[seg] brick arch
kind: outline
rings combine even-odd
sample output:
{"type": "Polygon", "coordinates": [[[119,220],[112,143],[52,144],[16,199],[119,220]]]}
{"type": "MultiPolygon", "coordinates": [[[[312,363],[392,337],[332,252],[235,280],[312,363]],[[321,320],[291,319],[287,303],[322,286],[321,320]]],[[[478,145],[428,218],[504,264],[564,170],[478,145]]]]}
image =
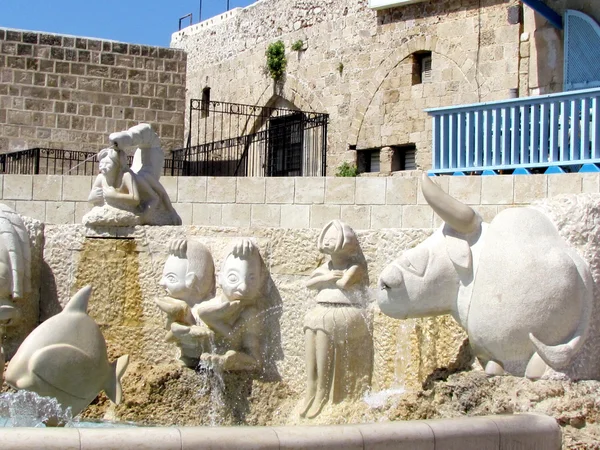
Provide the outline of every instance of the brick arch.
{"type": "Polygon", "coordinates": [[[454,63],[461,71],[469,84],[476,86],[476,65],[474,61],[466,57],[466,53],[459,48],[451,50],[447,40],[439,40],[438,38],[429,36],[417,36],[393,50],[389,55],[383,58],[377,71],[374,73],[373,78],[368,84],[362,95],[354,102],[357,106],[350,127],[348,134],[348,145],[357,145],[364,118],[375,96],[383,83],[394,69],[405,59],[416,51],[430,51],[445,57],[454,63]]]}
{"type": "Polygon", "coordinates": [[[325,112],[323,105],[319,99],[306,84],[301,83],[294,75],[286,74],[285,81],[274,88],[271,79],[268,87],[263,91],[256,104],[267,105],[271,103],[275,98],[280,97],[289,102],[302,111],[309,111],[321,113],[325,112]]]}
{"type": "Polygon", "coordinates": [[[324,107],[320,100],[308,86],[293,75],[287,75],[282,91],[282,96],[298,107],[301,111],[308,111],[320,113],[324,113],[326,112],[324,107]]]}

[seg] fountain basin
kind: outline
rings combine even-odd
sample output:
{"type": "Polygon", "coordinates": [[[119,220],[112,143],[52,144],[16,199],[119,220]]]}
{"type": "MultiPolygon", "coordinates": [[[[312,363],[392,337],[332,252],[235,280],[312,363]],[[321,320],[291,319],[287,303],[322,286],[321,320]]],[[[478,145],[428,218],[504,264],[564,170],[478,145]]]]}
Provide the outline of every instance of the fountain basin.
{"type": "Polygon", "coordinates": [[[30,428],[3,429],[0,433],[0,447],[14,450],[44,448],[48,450],[78,450],[121,449],[125,448],[175,450],[199,448],[220,449],[301,449],[308,448],[357,450],[374,449],[418,450],[423,449],[440,450],[447,449],[478,450],[539,449],[552,450],[561,448],[561,431],[555,420],[547,416],[531,414],[473,417],[466,418],[397,422],[374,424],[326,426],[267,427],[173,427],[136,429],[132,428],[107,429],[81,428],[46,429],[30,428]]]}

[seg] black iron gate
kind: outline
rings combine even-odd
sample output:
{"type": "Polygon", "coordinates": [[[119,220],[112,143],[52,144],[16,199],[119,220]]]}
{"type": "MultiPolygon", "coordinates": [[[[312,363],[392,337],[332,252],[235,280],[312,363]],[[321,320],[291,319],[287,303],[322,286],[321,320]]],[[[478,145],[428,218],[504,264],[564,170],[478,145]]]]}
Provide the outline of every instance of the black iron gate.
{"type": "Polygon", "coordinates": [[[224,176],[324,176],[326,167],[326,150],[328,114],[306,112],[283,108],[275,108],[211,101],[205,99],[191,99],[188,121],[189,131],[187,147],[173,153],[173,164],[182,170],[181,175],[224,176]]]}

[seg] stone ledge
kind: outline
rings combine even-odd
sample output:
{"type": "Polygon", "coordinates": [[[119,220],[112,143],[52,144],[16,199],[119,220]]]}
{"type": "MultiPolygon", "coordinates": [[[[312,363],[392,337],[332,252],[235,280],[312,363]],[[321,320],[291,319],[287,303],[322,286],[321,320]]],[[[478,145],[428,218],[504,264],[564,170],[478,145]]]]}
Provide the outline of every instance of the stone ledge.
{"type": "MultiPolygon", "coordinates": [[[[319,228],[332,219],[342,219],[356,229],[407,228],[435,228],[441,223],[421,194],[419,176],[402,177],[354,178],[317,177],[273,178],[186,177],[161,177],[162,181],[177,211],[186,225],[303,228],[319,228]]],[[[600,193],[600,174],[562,174],[558,175],[537,175],[466,177],[435,177],[435,181],[446,191],[473,207],[487,221],[491,221],[497,213],[509,207],[524,206],[553,194],[574,193],[600,193]]],[[[22,175],[0,175],[0,201],[21,213],[49,223],[63,224],[80,223],[82,216],[90,209],[86,201],[94,176],[22,175]]]]}
{"type": "Polygon", "coordinates": [[[393,448],[398,450],[439,449],[487,450],[532,449],[559,450],[561,446],[561,431],[555,419],[547,416],[531,414],[506,416],[491,416],[415,421],[403,421],[380,424],[317,426],[256,427],[171,427],[94,429],[93,428],[4,428],[0,436],[1,447],[14,449],[83,450],[117,448],[169,449],[176,450],[205,447],[215,449],[301,449],[318,448],[326,450],[343,448],[352,450],[393,448]]]}

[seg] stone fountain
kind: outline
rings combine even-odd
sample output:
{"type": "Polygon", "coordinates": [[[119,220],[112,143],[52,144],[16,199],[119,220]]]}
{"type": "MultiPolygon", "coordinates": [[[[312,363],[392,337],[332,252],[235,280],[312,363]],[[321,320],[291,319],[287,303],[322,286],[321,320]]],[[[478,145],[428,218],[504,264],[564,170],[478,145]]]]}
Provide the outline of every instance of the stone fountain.
{"type": "MultiPolygon", "coordinates": [[[[252,425],[268,428],[220,429],[157,429],[144,434],[181,447],[182,442],[238,442],[251,436],[268,448],[295,442],[350,447],[405,439],[409,442],[462,442],[464,448],[489,448],[478,444],[492,435],[490,448],[500,448],[500,438],[545,443],[553,449],[560,434],[554,420],[528,415],[474,420],[463,426],[458,422],[416,422],[405,425],[398,421],[478,415],[534,412],[550,414],[570,430],[582,425],[600,409],[590,405],[584,414],[580,402],[593,402],[600,384],[595,381],[600,375],[595,344],[600,337],[597,308],[597,237],[594,225],[600,198],[593,196],[575,196],[539,204],[521,214],[544,218],[544,226],[515,218],[529,230],[545,230],[541,242],[496,243],[506,222],[489,225],[423,180],[425,198],[445,222],[440,230],[416,229],[357,230],[337,220],[320,229],[232,228],[180,226],[154,174],[156,138],[143,124],[111,136],[111,149],[101,152],[102,171],[90,194],[93,210],[82,225],[46,225],[43,229],[43,259],[34,226],[27,229],[33,246],[32,280],[42,285],[41,327],[71,310],[70,297],[89,284],[95,292],[86,309],[106,341],[106,364],[128,354],[129,366],[122,379],[123,401],[117,406],[102,393],[83,411],[83,416],[169,426],[252,425]],[[522,268],[501,288],[510,307],[504,317],[501,304],[479,306],[479,299],[489,297],[479,284],[485,264],[497,264],[489,248],[516,249],[520,264],[531,269],[531,276],[519,278],[522,268]],[[488,319],[484,341],[467,319],[488,310],[503,325],[511,314],[529,314],[527,321],[514,322],[514,337],[488,319]],[[540,249],[545,245],[557,252],[556,258],[535,259],[532,267],[520,249],[540,249]],[[545,291],[536,291],[530,287],[557,272],[548,309],[543,308],[545,291]],[[303,425],[364,424],[394,420],[388,428],[369,425],[306,429],[303,425]],[[129,168],[123,165],[122,151],[133,146],[140,163],[129,168]],[[516,356],[494,353],[494,339],[503,339],[516,356]],[[554,324],[548,333],[532,317],[554,324]],[[436,304],[432,294],[447,296],[436,304]],[[569,218],[583,210],[571,226],[569,218]],[[516,433],[526,423],[527,433],[516,433]]],[[[114,435],[133,443],[140,435],[129,431],[114,435]]],[[[16,347],[7,348],[8,360],[14,357],[16,347]]]]}

